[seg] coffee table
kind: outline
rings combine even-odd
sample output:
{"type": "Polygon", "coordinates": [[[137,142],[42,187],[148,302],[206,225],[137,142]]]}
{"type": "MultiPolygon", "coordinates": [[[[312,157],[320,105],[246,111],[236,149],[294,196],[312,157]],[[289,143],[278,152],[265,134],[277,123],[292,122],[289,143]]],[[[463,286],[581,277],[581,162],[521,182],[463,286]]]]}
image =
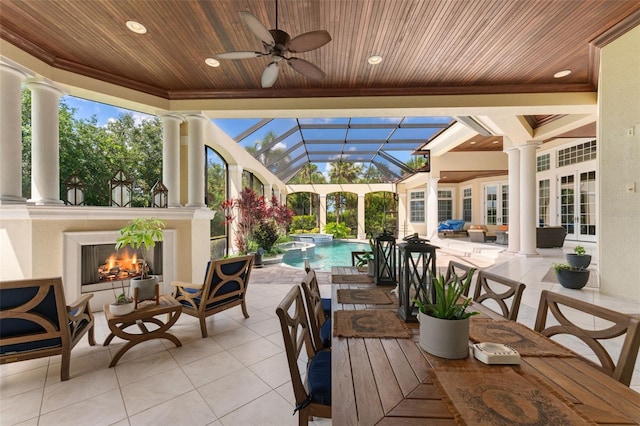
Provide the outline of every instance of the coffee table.
{"type": "Polygon", "coordinates": [[[169,328],[176,322],[180,315],[182,310],[182,305],[169,295],[161,295],[159,299],[159,304],[155,305],[155,301],[139,304],[138,308],[129,314],[120,316],[112,315],[109,309],[109,304],[104,304],[104,310],[108,326],[111,332],[104,342],[104,346],[108,346],[115,336],[127,341],[127,342],[116,354],[113,358],[109,366],[110,368],[115,366],[121,357],[131,348],[140,343],[153,339],[162,338],[170,340],[178,347],[183,346],[178,338],[168,332],[169,328]],[[136,332],[125,330],[133,325],[137,325],[136,332]],[[165,322],[155,316],[167,314],[165,322]],[[144,323],[154,324],[158,328],[150,329],[144,323]]]}

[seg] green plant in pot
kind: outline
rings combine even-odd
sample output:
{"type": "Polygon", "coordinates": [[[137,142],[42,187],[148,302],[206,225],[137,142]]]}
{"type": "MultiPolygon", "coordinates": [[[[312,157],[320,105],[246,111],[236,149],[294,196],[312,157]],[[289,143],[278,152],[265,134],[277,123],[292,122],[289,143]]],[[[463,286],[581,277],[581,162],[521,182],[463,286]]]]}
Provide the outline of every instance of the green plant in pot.
{"type": "Polygon", "coordinates": [[[112,289],[114,293],[114,303],[111,303],[109,310],[112,314],[118,316],[125,315],[132,312],[134,309],[134,300],[127,295],[124,285],[121,280],[121,285],[120,294],[116,294],[116,289],[112,281],[112,289]]]}
{"type": "Polygon", "coordinates": [[[432,294],[436,300],[423,300],[415,299],[415,303],[419,308],[418,318],[420,323],[420,346],[429,353],[443,358],[454,359],[466,358],[469,353],[469,318],[479,313],[467,310],[472,300],[468,298],[461,300],[462,296],[471,283],[471,275],[463,281],[454,276],[453,280],[447,283],[444,276],[441,274],[437,277],[432,277],[432,294]]]}
{"type": "Polygon", "coordinates": [[[574,252],[566,254],[566,258],[567,262],[572,268],[577,269],[586,269],[590,265],[591,259],[591,255],[587,255],[584,246],[578,245],[574,248],[574,252]]]}
{"type": "Polygon", "coordinates": [[[142,258],[140,261],[140,276],[136,277],[131,280],[131,287],[134,295],[137,293],[136,301],[156,299],[156,287],[159,285],[157,276],[153,276],[149,275],[149,267],[147,261],[148,250],[156,246],[156,242],[163,241],[163,230],[166,224],[162,220],[155,218],[136,218],[124,227],[119,230],[121,235],[116,241],[115,250],[127,246],[140,251],[142,258]]]}
{"type": "Polygon", "coordinates": [[[588,269],[575,268],[567,263],[554,263],[553,267],[558,281],[563,287],[571,289],[581,289],[587,284],[590,272],[588,269]]]}

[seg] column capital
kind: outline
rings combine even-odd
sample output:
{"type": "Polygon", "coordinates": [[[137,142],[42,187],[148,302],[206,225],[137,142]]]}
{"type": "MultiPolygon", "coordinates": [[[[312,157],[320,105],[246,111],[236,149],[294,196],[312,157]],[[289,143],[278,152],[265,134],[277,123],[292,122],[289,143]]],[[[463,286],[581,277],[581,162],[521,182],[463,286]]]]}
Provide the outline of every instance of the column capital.
{"type": "Polygon", "coordinates": [[[521,150],[533,148],[537,148],[537,147],[542,145],[543,143],[542,141],[538,141],[532,140],[533,141],[528,141],[523,144],[518,146],[519,149],[521,150]]]}
{"type": "Polygon", "coordinates": [[[161,114],[156,115],[164,122],[165,120],[168,121],[172,121],[180,123],[184,122],[184,118],[180,115],[175,113],[165,113],[161,114]]]}
{"type": "Polygon", "coordinates": [[[190,122],[193,121],[208,121],[208,118],[201,113],[197,113],[196,112],[192,113],[185,113],[184,115],[184,119],[190,122]]]}
{"type": "Polygon", "coordinates": [[[22,80],[33,77],[34,74],[25,68],[17,64],[12,63],[2,58],[0,61],[0,71],[10,73],[18,77],[22,80]]]}
{"type": "Polygon", "coordinates": [[[25,82],[26,87],[33,91],[33,90],[38,89],[46,90],[55,94],[58,96],[63,96],[67,94],[61,87],[54,83],[48,80],[31,78],[25,82]]]}

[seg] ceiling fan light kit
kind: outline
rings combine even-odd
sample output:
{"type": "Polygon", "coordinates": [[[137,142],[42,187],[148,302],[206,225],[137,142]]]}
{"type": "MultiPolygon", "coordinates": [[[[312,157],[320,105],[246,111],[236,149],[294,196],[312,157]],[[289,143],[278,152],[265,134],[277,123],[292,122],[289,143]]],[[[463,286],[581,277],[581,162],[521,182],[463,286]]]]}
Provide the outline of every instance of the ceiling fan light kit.
{"type": "Polygon", "coordinates": [[[261,79],[261,87],[266,88],[272,87],[278,77],[280,68],[279,63],[285,61],[297,72],[311,79],[320,80],[325,77],[324,71],[310,62],[303,59],[286,55],[293,53],[299,53],[317,49],[323,46],[331,41],[331,36],[327,31],[323,30],[310,31],[291,38],[289,34],[284,31],[278,29],[277,20],[277,0],[276,3],[276,28],[269,30],[253,15],[249,12],[244,11],[239,13],[245,24],[262,43],[264,52],[235,51],[212,55],[217,59],[230,60],[256,58],[266,56],[271,60],[263,72],[261,79]]]}

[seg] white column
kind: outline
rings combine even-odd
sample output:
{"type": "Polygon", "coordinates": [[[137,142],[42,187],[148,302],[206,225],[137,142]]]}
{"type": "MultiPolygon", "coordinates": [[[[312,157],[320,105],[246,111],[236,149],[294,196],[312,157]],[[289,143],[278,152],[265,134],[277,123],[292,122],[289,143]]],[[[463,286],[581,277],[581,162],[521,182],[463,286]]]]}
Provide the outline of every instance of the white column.
{"type": "Polygon", "coordinates": [[[7,204],[22,204],[27,201],[22,195],[22,131],[21,84],[29,75],[5,63],[0,63],[0,205],[7,204]]]}
{"type": "Polygon", "coordinates": [[[540,144],[540,142],[534,141],[530,141],[519,147],[520,151],[520,205],[521,209],[520,214],[520,255],[537,255],[536,244],[536,157],[536,149],[540,144]]]}
{"type": "Polygon", "coordinates": [[[519,252],[520,248],[520,163],[520,151],[517,147],[513,147],[506,150],[508,157],[508,183],[509,187],[508,200],[509,204],[508,235],[508,252],[515,253],[519,252]]]}
{"type": "Polygon", "coordinates": [[[398,194],[398,238],[404,238],[407,233],[408,216],[407,200],[407,196],[406,191],[402,193],[398,194]]]}
{"type": "MultiPolygon", "coordinates": [[[[234,199],[238,198],[242,189],[242,181],[243,167],[239,165],[231,165],[227,165],[229,189],[228,199],[234,199]]],[[[233,220],[229,229],[229,235],[230,253],[235,253],[237,249],[235,245],[238,220],[233,220]]],[[[239,209],[234,208],[232,215],[237,218],[239,213],[239,209]]]]}
{"type": "Polygon", "coordinates": [[[204,116],[198,115],[189,115],[185,117],[188,123],[188,166],[189,180],[188,191],[188,202],[187,207],[206,207],[204,202],[205,194],[205,184],[204,180],[205,160],[204,127],[207,120],[204,116]]]}
{"type": "Polygon", "coordinates": [[[366,239],[365,226],[365,194],[358,194],[357,209],[357,235],[358,239],[366,239]]]}
{"type": "Polygon", "coordinates": [[[426,219],[427,229],[427,238],[431,239],[437,236],[438,222],[438,187],[439,177],[432,177],[427,180],[428,185],[427,192],[427,215],[426,219]]]}
{"type": "Polygon", "coordinates": [[[52,85],[42,81],[32,81],[26,84],[32,92],[32,173],[31,196],[30,202],[40,205],[64,204],[60,199],[59,141],[59,99],[64,93],[52,85]]]}
{"type": "Polygon", "coordinates": [[[163,159],[162,178],[163,184],[168,188],[168,207],[180,207],[180,125],[183,119],[176,115],[167,114],[160,116],[163,126],[163,159]]]}
{"type": "Polygon", "coordinates": [[[325,194],[319,194],[319,222],[320,232],[323,232],[324,228],[326,225],[327,202],[327,195],[325,194]]]}

